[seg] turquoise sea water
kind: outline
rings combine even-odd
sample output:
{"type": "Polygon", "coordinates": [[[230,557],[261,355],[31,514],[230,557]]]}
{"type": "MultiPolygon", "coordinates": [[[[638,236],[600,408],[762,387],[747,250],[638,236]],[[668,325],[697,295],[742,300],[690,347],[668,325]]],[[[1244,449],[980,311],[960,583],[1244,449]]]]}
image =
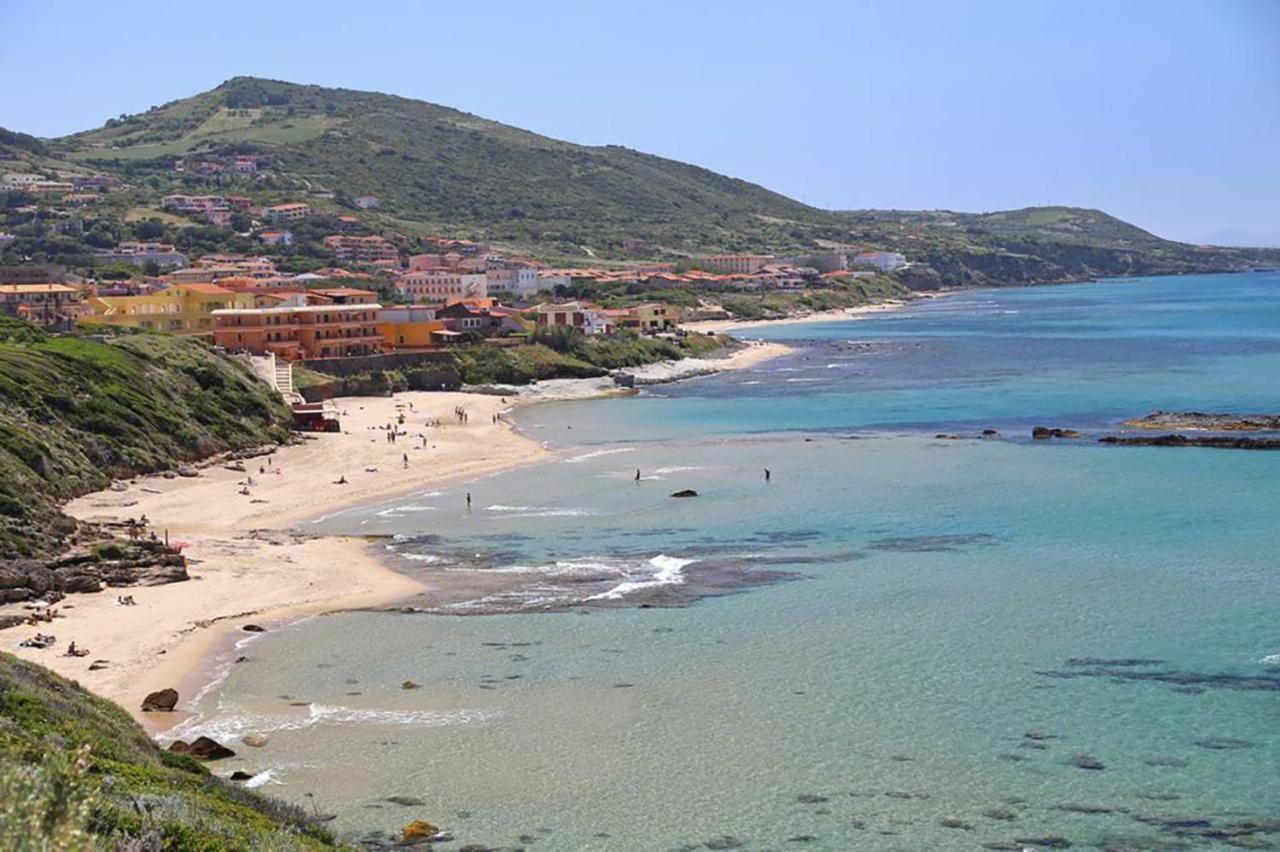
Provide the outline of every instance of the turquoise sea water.
{"type": "Polygon", "coordinates": [[[415,817],[446,825],[460,847],[556,849],[979,849],[1068,842],[1079,848],[1158,849],[1280,843],[1280,453],[1098,446],[1091,437],[1154,409],[1280,412],[1280,274],[1160,279],[964,294],[853,322],[757,329],[748,334],[793,342],[796,353],[748,371],[654,389],[634,398],[543,405],[522,412],[521,427],[563,450],[548,464],[332,517],[313,529],[394,537],[390,548],[427,573],[502,571],[528,579],[519,593],[448,608],[449,612],[505,611],[487,615],[354,613],[320,618],[253,640],[221,688],[202,699],[197,727],[223,739],[254,730],[272,739],[235,759],[272,793],[338,815],[334,827],[354,837],[391,831],[415,817]],[[677,608],[625,607],[653,595],[730,591],[706,577],[749,579],[754,584],[677,608]],[[1089,438],[1045,443],[1026,437],[1032,424],[1080,428],[1089,438]],[[697,489],[697,499],[670,499],[679,488],[697,489]]]}

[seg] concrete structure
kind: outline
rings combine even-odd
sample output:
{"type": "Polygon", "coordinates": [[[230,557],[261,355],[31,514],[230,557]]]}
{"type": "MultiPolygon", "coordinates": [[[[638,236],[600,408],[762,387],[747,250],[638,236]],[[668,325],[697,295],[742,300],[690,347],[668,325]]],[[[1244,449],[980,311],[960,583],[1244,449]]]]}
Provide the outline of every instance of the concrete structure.
{"type": "Polygon", "coordinates": [[[121,242],[112,250],[102,250],[95,253],[95,257],[104,262],[121,262],[141,266],[152,263],[162,267],[184,268],[190,264],[186,255],[178,251],[173,244],[136,242],[121,242]]]}
{"type": "Polygon", "coordinates": [[[436,308],[424,306],[396,306],[381,308],[378,317],[378,329],[385,349],[419,349],[433,347],[449,336],[441,333],[447,331],[445,321],[436,318],[436,308]]]}
{"type": "Polygon", "coordinates": [[[503,336],[526,331],[525,325],[520,320],[518,311],[498,305],[487,299],[480,300],[458,301],[446,305],[435,312],[438,319],[443,320],[448,330],[459,333],[476,333],[486,337],[503,336]]]}
{"type": "Polygon", "coordinates": [[[344,235],[332,235],[324,238],[324,244],[333,251],[335,259],[342,261],[350,261],[367,263],[386,262],[399,262],[399,253],[395,244],[380,236],[369,236],[363,237],[344,235]]]}
{"type": "Polygon", "coordinates": [[[180,334],[212,334],[214,327],[213,312],[233,308],[251,308],[254,303],[252,294],[238,293],[211,283],[177,284],[155,293],[131,296],[96,296],[88,300],[94,314],[89,318],[94,322],[180,334]]]}
{"type": "Polygon", "coordinates": [[[717,255],[701,259],[701,265],[712,271],[729,274],[753,274],[763,268],[774,260],[772,256],[766,255],[717,255]]]}
{"type": "Polygon", "coordinates": [[[67,327],[90,312],[90,308],[82,300],[79,288],[59,283],[30,283],[26,284],[0,284],[0,314],[16,317],[37,325],[49,327],[67,327]]]}
{"type": "Polygon", "coordinates": [[[309,205],[302,203],[286,203],[263,208],[261,212],[261,217],[264,221],[276,223],[283,223],[303,220],[311,216],[312,211],[309,205]]]}
{"type": "Polygon", "coordinates": [[[381,351],[383,338],[378,326],[378,318],[381,307],[377,302],[351,305],[318,305],[223,309],[214,312],[214,343],[232,351],[245,351],[255,354],[271,353],[286,360],[346,357],[375,354],[381,351]]]}
{"type": "Polygon", "coordinates": [[[853,260],[853,264],[860,267],[877,269],[883,272],[890,272],[908,265],[904,254],[893,252],[876,251],[859,253],[853,260]]]}
{"type": "Polygon", "coordinates": [[[610,319],[597,307],[588,303],[575,301],[561,304],[544,304],[537,307],[537,327],[569,327],[588,335],[613,333],[614,327],[610,319]]]}
{"type": "Polygon", "coordinates": [[[510,261],[490,258],[486,270],[487,288],[489,292],[509,292],[518,297],[527,297],[535,294],[541,290],[537,267],[515,261],[510,261]]]}
{"type": "Polygon", "coordinates": [[[672,331],[678,326],[678,313],[675,308],[661,303],[645,303],[629,308],[604,311],[615,328],[650,334],[672,331]]]}
{"type": "Polygon", "coordinates": [[[292,245],[293,241],[293,233],[287,230],[266,230],[259,232],[258,237],[260,241],[269,246],[280,246],[287,247],[292,245]]]}
{"type": "Polygon", "coordinates": [[[395,289],[414,302],[442,302],[466,299],[483,298],[488,294],[487,273],[466,272],[446,270],[424,270],[402,274],[394,283],[395,289]]]}

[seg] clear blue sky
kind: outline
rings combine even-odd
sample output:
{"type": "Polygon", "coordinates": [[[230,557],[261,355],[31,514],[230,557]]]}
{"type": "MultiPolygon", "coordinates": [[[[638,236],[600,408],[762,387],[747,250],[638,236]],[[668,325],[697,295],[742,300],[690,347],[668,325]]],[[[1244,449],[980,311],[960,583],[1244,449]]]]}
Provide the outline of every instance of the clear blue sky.
{"type": "Polygon", "coordinates": [[[797,0],[789,2],[434,2],[247,2],[187,3],[0,0],[0,125],[50,137],[98,125],[108,118],[202,91],[239,74],[395,93],[436,102],[575,142],[618,144],[707,166],[824,207],[944,208],[977,211],[1051,203],[1099,207],[1169,237],[1197,241],[1251,238],[1280,246],[1280,0],[972,0],[968,2],[797,0]]]}

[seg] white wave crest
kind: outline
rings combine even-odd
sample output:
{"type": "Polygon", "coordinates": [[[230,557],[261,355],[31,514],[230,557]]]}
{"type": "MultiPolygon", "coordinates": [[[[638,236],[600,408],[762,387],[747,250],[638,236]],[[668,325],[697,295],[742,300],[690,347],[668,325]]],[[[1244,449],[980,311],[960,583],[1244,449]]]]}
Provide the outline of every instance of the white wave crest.
{"type": "Polygon", "coordinates": [[[620,448],[604,449],[588,452],[571,458],[565,459],[563,463],[570,464],[581,463],[598,457],[616,454],[633,452],[635,447],[624,447],[620,448]]]}
{"type": "Polygon", "coordinates": [[[638,590],[668,585],[684,583],[683,569],[697,560],[672,557],[661,554],[649,560],[649,564],[658,570],[648,579],[624,581],[608,591],[589,597],[585,600],[616,600],[638,590]]]}

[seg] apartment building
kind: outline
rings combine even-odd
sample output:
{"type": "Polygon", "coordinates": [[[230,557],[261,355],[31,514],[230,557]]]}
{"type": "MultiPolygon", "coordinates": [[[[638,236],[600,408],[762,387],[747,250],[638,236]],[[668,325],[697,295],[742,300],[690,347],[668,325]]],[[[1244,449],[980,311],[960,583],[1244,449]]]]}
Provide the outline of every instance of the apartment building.
{"type": "Polygon", "coordinates": [[[383,335],[379,328],[380,305],[376,302],[355,304],[314,304],[309,293],[309,304],[302,306],[293,305],[224,309],[213,312],[215,344],[232,351],[246,351],[256,354],[272,353],[287,360],[314,359],[371,355],[383,350],[383,335]]]}
{"type": "Polygon", "coordinates": [[[415,302],[443,302],[467,299],[485,298],[488,293],[487,273],[481,272],[467,272],[443,269],[431,270],[413,271],[400,275],[393,284],[396,290],[415,302]]]}
{"type": "Polygon", "coordinates": [[[332,235],[324,238],[324,244],[333,251],[335,260],[368,263],[399,262],[399,251],[395,244],[380,236],[368,236],[332,235]]]}
{"type": "Polygon", "coordinates": [[[275,223],[285,223],[303,220],[312,216],[312,209],[306,203],[286,203],[263,208],[261,212],[261,218],[265,221],[275,223]]]}

